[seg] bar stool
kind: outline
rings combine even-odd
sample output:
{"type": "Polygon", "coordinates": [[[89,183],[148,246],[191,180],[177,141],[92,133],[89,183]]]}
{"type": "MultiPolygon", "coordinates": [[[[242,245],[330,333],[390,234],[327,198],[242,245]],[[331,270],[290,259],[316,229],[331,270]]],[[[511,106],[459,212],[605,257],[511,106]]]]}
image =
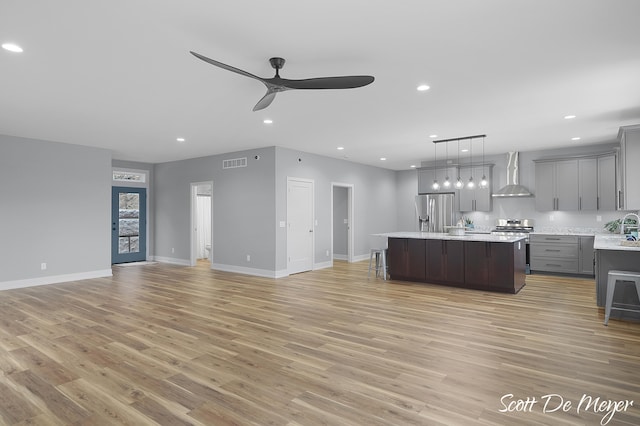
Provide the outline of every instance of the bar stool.
{"type": "Polygon", "coordinates": [[[635,284],[639,299],[640,299],[640,272],[614,270],[610,270],[608,273],[607,288],[605,310],[605,314],[604,325],[607,325],[610,315],[612,309],[624,311],[640,312],[640,307],[633,309],[613,307],[613,301],[615,289],[618,282],[634,282],[635,284]]]}
{"type": "Polygon", "coordinates": [[[372,261],[375,255],[375,266],[376,278],[381,272],[384,280],[386,280],[387,271],[386,258],[388,244],[388,239],[386,236],[376,235],[370,235],[370,256],[368,274],[368,279],[372,268],[372,261]]]}

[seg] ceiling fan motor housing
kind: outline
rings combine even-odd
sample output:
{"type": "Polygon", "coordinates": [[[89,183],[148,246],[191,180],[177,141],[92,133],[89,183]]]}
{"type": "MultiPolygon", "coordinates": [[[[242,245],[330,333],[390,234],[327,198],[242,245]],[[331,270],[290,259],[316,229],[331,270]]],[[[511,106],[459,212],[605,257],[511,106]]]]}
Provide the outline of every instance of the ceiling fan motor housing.
{"type": "Polygon", "coordinates": [[[285,59],[278,57],[273,57],[269,59],[269,60],[272,67],[277,70],[281,69],[284,65],[285,63],[285,59]]]}

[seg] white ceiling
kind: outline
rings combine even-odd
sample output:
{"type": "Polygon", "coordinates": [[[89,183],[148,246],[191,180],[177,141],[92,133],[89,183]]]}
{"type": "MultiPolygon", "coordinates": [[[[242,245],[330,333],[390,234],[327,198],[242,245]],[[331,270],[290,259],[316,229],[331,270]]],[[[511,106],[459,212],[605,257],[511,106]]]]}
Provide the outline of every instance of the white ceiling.
{"type": "Polygon", "coordinates": [[[398,170],[434,157],[431,133],[440,139],[487,133],[485,151],[490,154],[615,141],[619,126],[640,124],[640,0],[406,0],[394,2],[374,0],[326,0],[315,3],[296,0],[246,1],[88,0],[1,0],[0,5],[0,43],[15,42],[25,50],[19,54],[0,49],[0,133],[112,149],[114,158],[154,163],[275,145],[398,170]],[[217,68],[190,56],[190,50],[266,78],[275,74],[268,61],[271,56],[283,56],[287,62],[280,76],[291,79],[356,74],[375,75],[375,83],[355,90],[289,91],[279,94],[269,108],[255,113],[251,109],[267,90],[260,82],[217,68]],[[415,90],[422,82],[432,86],[426,93],[415,90]],[[269,126],[262,123],[267,117],[275,122],[269,126]],[[562,118],[570,113],[578,116],[572,120],[562,118]]]}

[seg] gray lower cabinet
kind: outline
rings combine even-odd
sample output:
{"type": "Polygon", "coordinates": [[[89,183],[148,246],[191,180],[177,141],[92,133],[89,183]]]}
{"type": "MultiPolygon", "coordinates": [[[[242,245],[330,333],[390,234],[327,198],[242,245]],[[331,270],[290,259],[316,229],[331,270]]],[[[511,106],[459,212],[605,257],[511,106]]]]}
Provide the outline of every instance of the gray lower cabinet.
{"type": "Polygon", "coordinates": [[[542,234],[532,234],[530,237],[530,267],[531,271],[594,275],[593,262],[594,255],[593,248],[594,237],[590,236],[564,235],[542,234]]]}
{"type": "Polygon", "coordinates": [[[594,239],[596,239],[592,236],[579,236],[579,274],[591,275],[595,274],[594,266],[595,262],[594,239]]]}

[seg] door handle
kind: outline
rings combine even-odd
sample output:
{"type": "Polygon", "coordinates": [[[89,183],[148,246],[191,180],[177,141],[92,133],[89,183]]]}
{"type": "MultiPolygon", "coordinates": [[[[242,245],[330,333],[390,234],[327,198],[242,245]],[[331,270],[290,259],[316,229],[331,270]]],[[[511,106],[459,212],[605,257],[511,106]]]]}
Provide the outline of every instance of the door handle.
{"type": "Polygon", "coordinates": [[[312,229],[308,231],[311,233],[314,231],[312,229]]]}

